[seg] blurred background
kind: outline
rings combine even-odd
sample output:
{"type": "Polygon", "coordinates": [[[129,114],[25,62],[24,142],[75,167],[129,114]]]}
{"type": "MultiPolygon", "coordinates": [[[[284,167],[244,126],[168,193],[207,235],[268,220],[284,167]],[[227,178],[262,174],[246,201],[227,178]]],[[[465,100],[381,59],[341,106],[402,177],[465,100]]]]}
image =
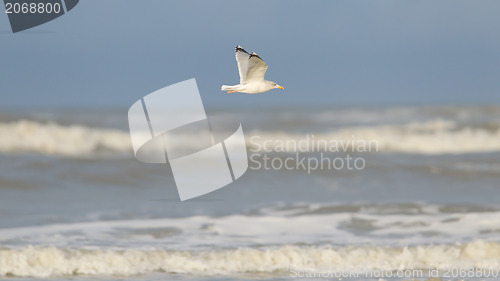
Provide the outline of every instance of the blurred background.
{"type": "Polygon", "coordinates": [[[240,1],[229,3],[222,1],[153,1],[143,4],[133,1],[84,1],[63,17],[22,33],[11,34],[6,15],[0,19],[2,62],[1,80],[3,100],[2,107],[21,106],[126,107],[145,94],[167,85],[196,77],[206,105],[282,105],[305,104],[354,105],[486,104],[499,101],[497,78],[500,64],[497,9],[499,4],[495,1],[485,1],[480,4],[463,1],[427,1],[416,3],[389,1],[383,3],[366,1],[361,4],[338,1],[317,1],[310,3],[299,1],[255,1],[251,3],[240,1]],[[270,65],[267,78],[286,86],[286,95],[265,94],[258,98],[242,95],[226,96],[219,91],[222,84],[236,83],[238,79],[233,52],[237,44],[257,53],[270,65]]]}

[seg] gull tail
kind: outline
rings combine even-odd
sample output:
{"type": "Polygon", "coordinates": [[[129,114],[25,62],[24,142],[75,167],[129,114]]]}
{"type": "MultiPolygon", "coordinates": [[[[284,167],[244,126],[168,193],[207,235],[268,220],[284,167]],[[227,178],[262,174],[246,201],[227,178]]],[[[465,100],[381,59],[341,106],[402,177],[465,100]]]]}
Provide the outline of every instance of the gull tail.
{"type": "Polygon", "coordinates": [[[221,90],[222,91],[234,91],[239,89],[237,88],[239,87],[235,86],[222,85],[221,90]]]}

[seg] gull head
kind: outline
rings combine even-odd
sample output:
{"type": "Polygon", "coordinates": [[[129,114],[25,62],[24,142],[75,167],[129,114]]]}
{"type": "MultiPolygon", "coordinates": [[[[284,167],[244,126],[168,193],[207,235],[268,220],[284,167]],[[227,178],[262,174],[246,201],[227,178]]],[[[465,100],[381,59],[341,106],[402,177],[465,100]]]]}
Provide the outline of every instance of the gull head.
{"type": "Polygon", "coordinates": [[[285,88],[281,86],[274,82],[270,81],[267,82],[269,82],[271,87],[273,88],[271,89],[283,89],[285,88]]]}

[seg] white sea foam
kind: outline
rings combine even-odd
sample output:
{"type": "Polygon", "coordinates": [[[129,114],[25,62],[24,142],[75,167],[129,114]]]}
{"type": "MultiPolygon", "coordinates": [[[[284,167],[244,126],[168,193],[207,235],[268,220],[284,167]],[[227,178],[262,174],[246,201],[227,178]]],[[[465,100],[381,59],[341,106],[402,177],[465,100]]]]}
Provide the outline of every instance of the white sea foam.
{"type": "Polygon", "coordinates": [[[393,271],[399,270],[435,268],[444,270],[452,268],[462,268],[497,269],[500,265],[500,243],[478,240],[466,244],[421,246],[409,247],[349,247],[284,245],[279,247],[223,249],[216,249],[197,251],[177,251],[157,249],[143,250],[134,249],[120,250],[88,249],[76,249],[49,247],[0,248],[0,276],[47,277],[82,275],[122,275],[126,276],[156,272],[178,273],[209,276],[254,273],[258,272],[284,276],[288,275],[291,267],[303,270],[319,270],[323,268],[330,268],[344,272],[363,272],[376,270],[393,271]]]}
{"type": "Polygon", "coordinates": [[[338,151],[370,151],[427,154],[455,154],[500,151],[500,129],[490,130],[478,127],[464,127],[460,128],[455,121],[438,120],[400,125],[382,125],[358,127],[347,127],[331,132],[315,134],[291,134],[284,132],[262,132],[256,131],[246,135],[255,136],[249,141],[253,148],[281,151],[296,152],[301,146],[317,151],[323,150],[338,151]]]}
{"type": "MultiPolygon", "coordinates": [[[[347,127],[325,133],[311,134],[295,134],[277,131],[257,131],[245,132],[249,149],[264,148],[281,151],[284,143],[305,143],[311,151],[319,141],[335,142],[341,149],[346,148],[356,150],[360,144],[370,142],[371,151],[428,154],[453,154],[500,151],[500,129],[487,129],[479,127],[460,127],[455,121],[436,120],[420,123],[410,123],[403,125],[379,125],[359,127],[347,127]]],[[[95,155],[105,152],[112,153],[128,153],[132,151],[129,133],[125,131],[87,127],[79,125],[64,126],[54,123],[43,123],[25,120],[20,120],[9,123],[0,123],[0,153],[25,153],[25,152],[76,157],[95,155]]],[[[178,146],[196,146],[197,136],[187,135],[183,138],[177,138],[178,146]]],[[[285,145],[285,151],[294,152],[294,146],[285,145]]],[[[320,150],[326,146],[320,145],[320,150]]]]}
{"type": "Polygon", "coordinates": [[[50,155],[80,156],[92,154],[102,151],[118,152],[131,151],[131,143],[129,134],[118,130],[106,129],[96,129],[78,125],[70,126],[64,126],[53,123],[42,123],[26,120],[22,120],[10,123],[0,123],[0,152],[5,153],[31,152],[50,155]]]}
{"type": "Polygon", "coordinates": [[[235,215],[217,217],[197,216],[181,218],[163,218],[134,220],[82,222],[0,229],[0,276],[51,277],[75,275],[131,275],[163,272],[202,275],[228,275],[260,272],[273,275],[286,276],[290,267],[303,270],[313,271],[326,267],[336,271],[359,272],[378,270],[390,271],[397,270],[434,268],[443,269],[472,267],[497,270],[500,266],[500,245],[498,238],[500,219],[499,212],[487,207],[419,205],[388,206],[368,205],[302,205],[281,209],[266,208],[251,216],[235,215]]]}
{"type": "Polygon", "coordinates": [[[59,247],[80,247],[96,245],[105,245],[109,247],[131,248],[142,247],[157,247],[164,244],[168,249],[185,250],[198,249],[206,247],[214,248],[235,247],[251,247],[255,245],[276,245],[301,243],[314,244],[333,243],[337,245],[363,246],[374,243],[378,245],[412,245],[432,243],[452,243],[456,241],[468,241],[472,239],[495,240],[499,233],[500,217],[498,211],[489,210],[460,213],[453,212],[447,213],[438,211],[441,207],[427,206],[414,214],[407,214],[400,211],[383,210],[373,212],[372,207],[364,207],[356,211],[335,211],[331,213],[322,213],[335,206],[312,208],[306,207],[291,211],[280,212],[269,215],[248,216],[236,215],[217,217],[196,216],[184,218],[165,218],[136,220],[102,221],[59,224],[0,229],[0,245],[9,246],[32,244],[38,246],[51,245],[59,247]]]}

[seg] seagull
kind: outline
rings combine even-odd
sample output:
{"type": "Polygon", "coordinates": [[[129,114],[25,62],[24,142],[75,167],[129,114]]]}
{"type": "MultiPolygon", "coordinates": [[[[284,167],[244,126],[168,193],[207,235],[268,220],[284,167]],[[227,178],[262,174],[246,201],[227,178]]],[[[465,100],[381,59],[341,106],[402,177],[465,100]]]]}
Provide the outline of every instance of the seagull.
{"type": "Polygon", "coordinates": [[[255,52],[249,53],[245,51],[239,44],[235,49],[235,53],[240,79],[240,84],[232,86],[224,85],[221,88],[222,91],[227,91],[227,93],[232,93],[239,92],[253,94],[265,92],[275,88],[284,89],[283,87],[274,82],[265,80],[264,77],[267,70],[268,66],[255,52]]]}

